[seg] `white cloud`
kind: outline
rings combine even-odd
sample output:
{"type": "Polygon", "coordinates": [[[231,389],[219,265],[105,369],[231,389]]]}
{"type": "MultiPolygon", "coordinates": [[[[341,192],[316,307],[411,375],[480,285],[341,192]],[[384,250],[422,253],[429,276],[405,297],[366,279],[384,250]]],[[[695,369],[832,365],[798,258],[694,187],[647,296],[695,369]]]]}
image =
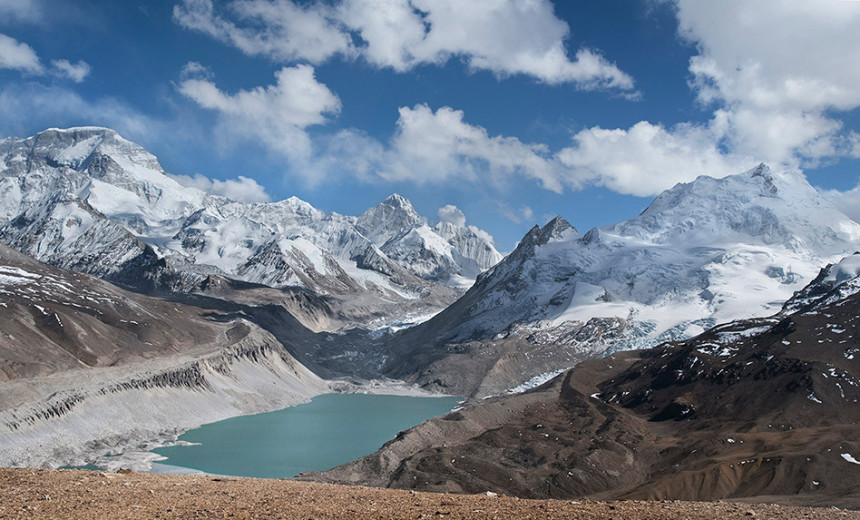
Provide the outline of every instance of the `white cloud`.
{"type": "Polygon", "coordinates": [[[464,112],[446,107],[439,108],[435,113],[426,105],[417,105],[412,108],[400,107],[397,128],[390,145],[393,160],[381,166],[380,176],[393,180],[410,180],[420,183],[435,183],[453,179],[472,180],[489,176],[486,180],[493,182],[502,182],[506,176],[520,175],[537,180],[547,189],[561,191],[555,162],[548,155],[548,149],[542,145],[525,144],[515,138],[502,136],[490,136],[485,128],[463,122],[464,112]]]}
{"type": "Polygon", "coordinates": [[[0,68],[19,70],[26,73],[39,75],[44,73],[44,69],[35,51],[27,44],[16,40],[4,34],[0,34],[0,68]]]}
{"type": "Polygon", "coordinates": [[[193,176],[167,174],[184,186],[196,188],[207,193],[226,197],[236,201],[247,202],[267,202],[272,199],[266,191],[264,187],[260,185],[253,179],[242,176],[239,176],[235,179],[230,179],[223,181],[216,179],[210,179],[198,173],[193,176]]]}
{"type": "Polygon", "coordinates": [[[471,231],[477,236],[495,247],[495,240],[493,236],[488,232],[473,225],[466,226],[471,231]]]}
{"type": "MultiPolygon", "coordinates": [[[[233,95],[221,91],[209,78],[186,78],[178,84],[178,91],[204,108],[216,111],[219,115],[219,138],[227,144],[233,144],[236,137],[259,142],[269,149],[294,160],[306,160],[310,158],[312,150],[310,138],[305,131],[305,127],[326,123],[328,114],[337,114],[341,107],[340,99],[326,87],[315,79],[313,66],[300,65],[291,68],[285,67],[275,73],[276,84],[240,91],[233,95]]],[[[187,74],[199,68],[187,65],[183,72],[187,74]]]]}
{"type": "Polygon", "coordinates": [[[62,59],[60,60],[52,60],[51,64],[54,68],[57,75],[70,79],[76,83],[81,83],[89,74],[91,70],[90,65],[81,60],[74,64],[70,63],[68,60],[62,59]]]}
{"type": "Polygon", "coordinates": [[[756,159],[723,153],[718,147],[720,136],[719,123],[713,120],[710,125],[679,124],[669,130],[643,121],[628,129],[605,129],[598,127],[582,130],[573,136],[574,145],[558,152],[559,161],[566,167],[566,183],[573,188],[581,188],[588,184],[602,185],[620,193],[642,196],[654,195],[681,182],[689,181],[700,175],[719,177],[738,173],[755,165],[756,159]]]}
{"type": "Polygon", "coordinates": [[[822,195],[832,203],[838,209],[855,221],[860,222],[860,183],[852,189],[847,191],[831,190],[826,190],[822,191],[822,195]]]}
{"type": "Polygon", "coordinates": [[[214,79],[214,75],[211,70],[199,63],[193,61],[185,64],[180,72],[180,80],[193,79],[206,79],[210,80],[214,79]]]}
{"type": "Polygon", "coordinates": [[[305,60],[318,64],[336,55],[351,57],[359,55],[373,65],[402,72],[427,64],[441,65],[453,58],[460,58],[473,70],[487,70],[501,77],[520,74],[527,75],[549,84],[572,83],[583,89],[610,88],[630,93],[633,88],[633,79],[592,49],[580,48],[572,59],[567,53],[565,43],[571,33],[566,22],[556,17],[551,0],[494,0],[482,2],[466,2],[459,0],[343,0],[333,3],[318,1],[298,5],[291,0],[235,0],[227,5],[232,17],[216,12],[211,0],[184,0],[174,8],[174,18],[179,24],[230,44],[250,55],[263,55],[279,61],[305,60]]]}
{"type": "Polygon", "coordinates": [[[437,213],[440,221],[447,222],[459,227],[465,226],[466,220],[465,214],[456,206],[451,204],[448,204],[438,209],[437,213]]]}
{"type": "Polygon", "coordinates": [[[336,54],[351,56],[354,52],[349,34],[342,30],[339,23],[334,19],[332,10],[324,4],[310,4],[299,6],[289,0],[242,0],[232,2],[229,6],[235,18],[247,23],[248,27],[241,27],[215,12],[212,0],[184,0],[173,9],[174,20],[185,28],[196,30],[232,45],[248,55],[263,55],[278,61],[295,61],[304,60],[314,63],[321,63],[336,54]]]}
{"type": "MultiPolygon", "coordinates": [[[[718,116],[707,125],[680,124],[668,129],[642,121],[629,129],[607,129],[596,127],[582,130],[572,137],[572,145],[552,154],[546,145],[524,143],[511,136],[490,136],[485,128],[467,123],[462,111],[443,106],[435,111],[420,103],[411,108],[401,106],[395,132],[387,145],[356,131],[343,131],[328,139],[320,151],[315,166],[309,169],[319,180],[335,172],[347,172],[365,180],[410,181],[419,184],[435,184],[448,182],[477,184],[483,186],[504,186],[514,177],[536,180],[544,189],[560,192],[567,188],[577,190],[592,185],[601,185],[621,193],[643,196],[654,195],[681,182],[687,182],[702,174],[720,178],[746,170],[758,163],[756,159],[738,154],[726,153],[719,145],[726,122],[718,116]]],[[[530,211],[503,208],[499,211],[516,223],[533,218],[530,211]]],[[[442,207],[439,217],[455,215],[442,207]]]]}
{"type": "Polygon", "coordinates": [[[785,164],[814,163],[820,159],[851,154],[838,113],[860,107],[860,47],[856,29],[860,24],[860,11],[856,2],[787,0],[768,2],[751,2],[744,0],[728,0],[724,2],[703,2],[692,0],[673,0],[677,8],[680,34],[698,46],[699,54],[691,60],[692,85],[703,104],[715,103],[725,112],[727,144],[735,151],[768,161],[785,164]]]}
{"type": "Polygon", "coordinates": [[[39,21],[42,17],[41,3],[36,0],[0,0],[0,18],[10,21],[25,22],[34,22],[39,21]]]}
{"type": "MultiPolygon", "coordinates": [[[[47,71],[34,49],[25,43],[0,33],[0,68],[18,70],[24,73],[39,76],[44,75],[47,71]]],[[[90,67],[85,61],[78,61],[75,65],[64,59],[50,61],[52,66],[49,72],[54,75],[72,80],[77,83],[82,82],[90,72],[90,67]]]]}
{"type": "Polygon", "coordinates": [[[565,184],[574,188],[597,183],[619,192],[643,196],[651,195],[701,174],[719,177],[745,170],[761,160],[777,167],[813,166],[838,157],[860,156],[860,138],[856,132],[846,130],[839,113],[860,107],[860,67],[860,40],[856,36],[856,27],[860,25],[860,10],[854,2],[815,2],[788,0],[770,2],[670,0],[677,8],[680,35],[697,45],[698,55],[690,60],[691,86],[703,106],[713,108],[713,117],[707,124],[683,123],[666,128],[643,120],[628,129],[589,128],[573,135],[573,145],[558,152],[558,159],[565,167],[565,184]]]}
{"type": "Polygon", "coordinates": [[[552,3],[544,0],[525,2],[517,0],[495,0],[488,2],[464,2],[460,0],[345,0],[341,8],[341,17],[347,25],[357,31],[366,44],[364,56],[371,63],[401,71],[408,70],[419,64],[443,64],[453,57],[460,57],[474,70],[487,70],[502,76],[525,74],[550,84],[573,82],[585,88],[609,87],[627,90],[633,87],[633,79],[590,49],[580,49],[572,61],[567,55],[564,43],[571,33],[567,23],[555,16],[552,3]]]}

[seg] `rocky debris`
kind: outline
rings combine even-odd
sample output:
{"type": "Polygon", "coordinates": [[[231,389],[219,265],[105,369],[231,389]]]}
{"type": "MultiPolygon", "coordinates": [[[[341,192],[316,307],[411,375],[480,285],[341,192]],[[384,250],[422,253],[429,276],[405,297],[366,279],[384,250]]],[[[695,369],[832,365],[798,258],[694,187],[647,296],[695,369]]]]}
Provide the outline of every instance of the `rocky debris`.
{"type": "Polygon", "coordinates": [[[606,502],[586,500],[524,500],[502,495],[452,495],[306,483],[290,481],[202,476],[183,476],[62,470],[0,469],[0,517],[43,519],[63,518],[74,519],[228,518],[249,519],[291,519],[304,518],[340,520],[413,518],[417,519],[452,518],[467,520],[502,518],[561,520],[605,520],[609,518],[676,520],[715,520],[749,518],[772,520],[790,518],[802,518],[810,520],[839,519],[860,519],[860,512],[830,508],[811,508],[724,502],[630,501],[606,502]]]}
{"type": "Polygon", "coordinates": [[[538,388],[521,394],[485,399],[401,433],[375,454],[326,472],[301,475],[303,479],[442,492],[479,493],[488,490],[527,498],[551,498],[712,500],[727,499],[860,508],[860,371],[859,360],[860,292],[849,290],[860,278],[856,275],[831,288],[825,297],[793,313],[721,324],[691,339],[587,361],[538,388]]]}

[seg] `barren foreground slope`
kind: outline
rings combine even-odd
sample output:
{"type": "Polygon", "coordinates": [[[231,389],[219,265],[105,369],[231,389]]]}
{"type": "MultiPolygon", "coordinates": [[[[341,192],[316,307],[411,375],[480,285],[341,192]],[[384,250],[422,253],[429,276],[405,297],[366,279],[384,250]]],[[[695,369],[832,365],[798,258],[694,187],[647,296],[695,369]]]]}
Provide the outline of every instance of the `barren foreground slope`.
{"type": "Polygon", "coordinates": [[[0,519],[24,518],[105,519],[203,518],[328,519],[415,519],[419,518],[500,519],[655,519],[714,520],[744,518],[767,519],[860,519],[860,512],[819,508],[804,508],[757,504],[638,501],[602,502],[559,500],[530,500],[482,495],[451,495],[273,480],[121,473],[108,473],[70,470],[0,469],[0,519]]]}

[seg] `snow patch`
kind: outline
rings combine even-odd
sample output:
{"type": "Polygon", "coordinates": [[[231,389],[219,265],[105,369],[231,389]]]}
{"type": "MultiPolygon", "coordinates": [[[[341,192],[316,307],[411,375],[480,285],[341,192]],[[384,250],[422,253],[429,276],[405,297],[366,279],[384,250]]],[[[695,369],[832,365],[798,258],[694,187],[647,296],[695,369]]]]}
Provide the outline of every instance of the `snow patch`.
{"type": "Polygon", "coordinates": [[[517,386],[506,391],[505,394],[518,394],[535,388],[547,382],[565,372],[567,368],[541,374],[533,377],[527,381],[517,386]]]}
{"type": "Polygon", "coordinates": [[[842,453],[841,456],[846,461],[851,463],[860,465],[860,461],[856,460],[851,454],[847,453],[842,453]]]}

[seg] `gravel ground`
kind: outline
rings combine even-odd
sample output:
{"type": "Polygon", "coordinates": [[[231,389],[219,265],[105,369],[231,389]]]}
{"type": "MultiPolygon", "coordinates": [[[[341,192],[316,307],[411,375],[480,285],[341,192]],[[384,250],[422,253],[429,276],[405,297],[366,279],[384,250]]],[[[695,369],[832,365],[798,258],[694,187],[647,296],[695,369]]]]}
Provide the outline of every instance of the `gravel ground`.
{"type": "Polygon", "coordinates": [[[720,502],[638,501],[601,502],[561,500],[523,500],[504,496],[470,495],[449,495],[286,481],[205,476],[159,475],[127,472],[114,473],[74,470],[0,469],[0,519],[84,519],[250,518],[273,519],[392,519],[448,518],[455,519],[616,519],[717,520],[743,518],[768,519],[860,519],[860,512],[820,508],[805,508],[720,502]]]}

